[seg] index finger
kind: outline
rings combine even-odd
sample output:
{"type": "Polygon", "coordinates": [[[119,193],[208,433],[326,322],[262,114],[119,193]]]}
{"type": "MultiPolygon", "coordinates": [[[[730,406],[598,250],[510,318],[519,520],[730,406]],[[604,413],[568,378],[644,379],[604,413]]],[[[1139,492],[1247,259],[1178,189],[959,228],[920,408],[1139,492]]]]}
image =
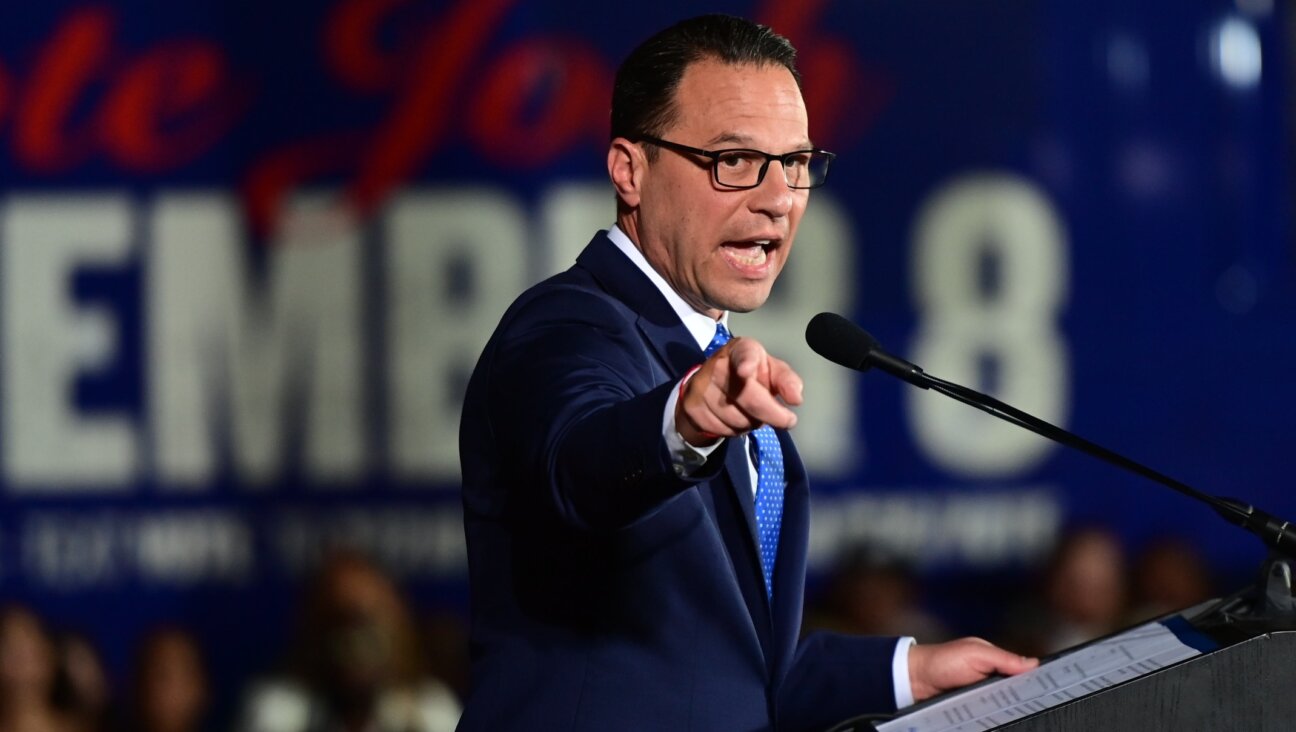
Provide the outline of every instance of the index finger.
{"type": "Polygon", "coordinates": [[[753,420],[778,428],[787,429],[794,427],[797,421],[797,415],[778,400],[766,385],[753,378],[739,381],[740,388],[732,398],[732,402],[753,420]]]}
{"type": "Polygon", "coordinates": [[[731,369],[734,375],[742,379],[760,378],[762,370],[768,375],[768,368],[767,361],[769,357],[763,346],[754,339],[742,337],[734,337],[730,343],[729,356],[731,369]]]}

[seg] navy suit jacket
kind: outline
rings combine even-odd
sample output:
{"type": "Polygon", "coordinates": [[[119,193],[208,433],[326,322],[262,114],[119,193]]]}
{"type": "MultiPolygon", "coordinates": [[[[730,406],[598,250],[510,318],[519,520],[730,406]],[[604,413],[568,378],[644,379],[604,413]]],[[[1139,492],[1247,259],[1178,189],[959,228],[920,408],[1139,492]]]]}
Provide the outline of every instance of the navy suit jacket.
{"type": "Polygon", "coordinates": [[[471,588],[472,685],[459,730],[738,731],[819,729],[852,715],[893,710],[892,660],[896,639],[814,634],[800,640],[809,508],[807,477],[788,433],[780,431],[787,484],[772,604],[763,589],[746,452],[723,444],[687,479],[677,476],[664,443],[662,420],[668,395],[685,372],[704,359],[699,347],[660,292],[601,232],[580,255],[574,267],[528,290],[509,308],[482,354],[468,386],[460,432],[464,508],[471,588]]]}

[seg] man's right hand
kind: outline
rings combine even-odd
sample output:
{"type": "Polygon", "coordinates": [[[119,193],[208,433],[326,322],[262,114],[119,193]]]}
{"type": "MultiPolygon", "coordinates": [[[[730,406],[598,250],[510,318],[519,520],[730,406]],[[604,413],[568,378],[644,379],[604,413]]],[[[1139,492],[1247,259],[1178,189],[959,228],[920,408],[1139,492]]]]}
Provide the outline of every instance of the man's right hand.
{"type": "Polygon", "coordinates": [[[714,444],[718,439],[745,434],[765,424],[787,430],[796,424],[796,415],[787,405],[797,406],[803,402],[803,381],[787,363],[768,354],[759,342],[751,338],[735,337],[708,358],[686,384],[675,410],[676,428],[687,443],[699,447],[714,444]]]}
{"type": "Polygon", "coordinates": [[[979,638],[963,638],[945,643],[930,645],[917,644],[911,647],[909,653],[910,683],[914,701],[922,701],[941,693],[983,680],[992,674],[1015,675],[1038,667],[1039,659],[1021,656],[999,648],[979,638]]]}

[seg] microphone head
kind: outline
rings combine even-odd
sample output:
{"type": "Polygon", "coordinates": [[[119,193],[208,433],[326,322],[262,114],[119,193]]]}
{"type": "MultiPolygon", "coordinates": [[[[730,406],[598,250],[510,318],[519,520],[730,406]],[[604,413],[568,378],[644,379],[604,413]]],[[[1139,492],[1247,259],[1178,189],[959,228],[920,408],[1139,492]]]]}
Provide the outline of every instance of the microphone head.
{"type": "Polygon", "coordinates": [[[871,367],[870,356],[874,351],[880,350],[880,344],[868,333],[852,322],[837,314],[825,312],[813,317],[806,328],[806,342],[816,353],[833,362],[851,369],[863,371],[871,367]]]}

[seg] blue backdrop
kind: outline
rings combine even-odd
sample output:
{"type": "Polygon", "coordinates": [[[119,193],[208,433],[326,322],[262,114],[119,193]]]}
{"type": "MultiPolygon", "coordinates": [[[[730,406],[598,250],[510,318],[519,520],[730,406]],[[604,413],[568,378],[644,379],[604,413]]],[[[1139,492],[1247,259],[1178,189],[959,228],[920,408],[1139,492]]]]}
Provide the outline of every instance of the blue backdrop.
{"type": "MultiPolygon", "coordinates": [[[[268,666],[282,646],[297,582],[334,543],[360,545],[396,573],[424,607],[462,608],[465,581],[457,498],[456,425],[463,382],[496,318],[523,287],[562,267],[614,212],[603,166],[611,73],[632,44],[699,7],[678,1],[624,7],[595,2],[342,0],[331,2],[48,3],[0,10],[0,596],[31,602],[57,624],[91,632],[119,670],[142,629],[178,618],[200,631],[225,684],[268,666]]],[[[769,22],[798,45],[815,143],[839,154],[829,186],[815,193],[790,267],[766,310],[734,321],[798,367],[810,386],[797,435],[817,484],[812,569],[821,572],[841,549],[862,541],[885,545],[932,577],[1021,576],[1069,523],[1109,522],[1132,547],[1164,532],[1190,536],[1219,572],[1241,583],[1264,552],[1203,508],[1093,461],[875,375],[857,376],[817,359],[801,342],[805,322],[822,309],[843,312],[930,373],[976,387],[1209,491],[1243,497],[1286,517],[1296,515],[1289,479],[1296,358],[1287,119],[1290,100],[1284,8],[1271,0],[1003,1],[996,2],[763,0],[709,5],[769,22]]]]}

